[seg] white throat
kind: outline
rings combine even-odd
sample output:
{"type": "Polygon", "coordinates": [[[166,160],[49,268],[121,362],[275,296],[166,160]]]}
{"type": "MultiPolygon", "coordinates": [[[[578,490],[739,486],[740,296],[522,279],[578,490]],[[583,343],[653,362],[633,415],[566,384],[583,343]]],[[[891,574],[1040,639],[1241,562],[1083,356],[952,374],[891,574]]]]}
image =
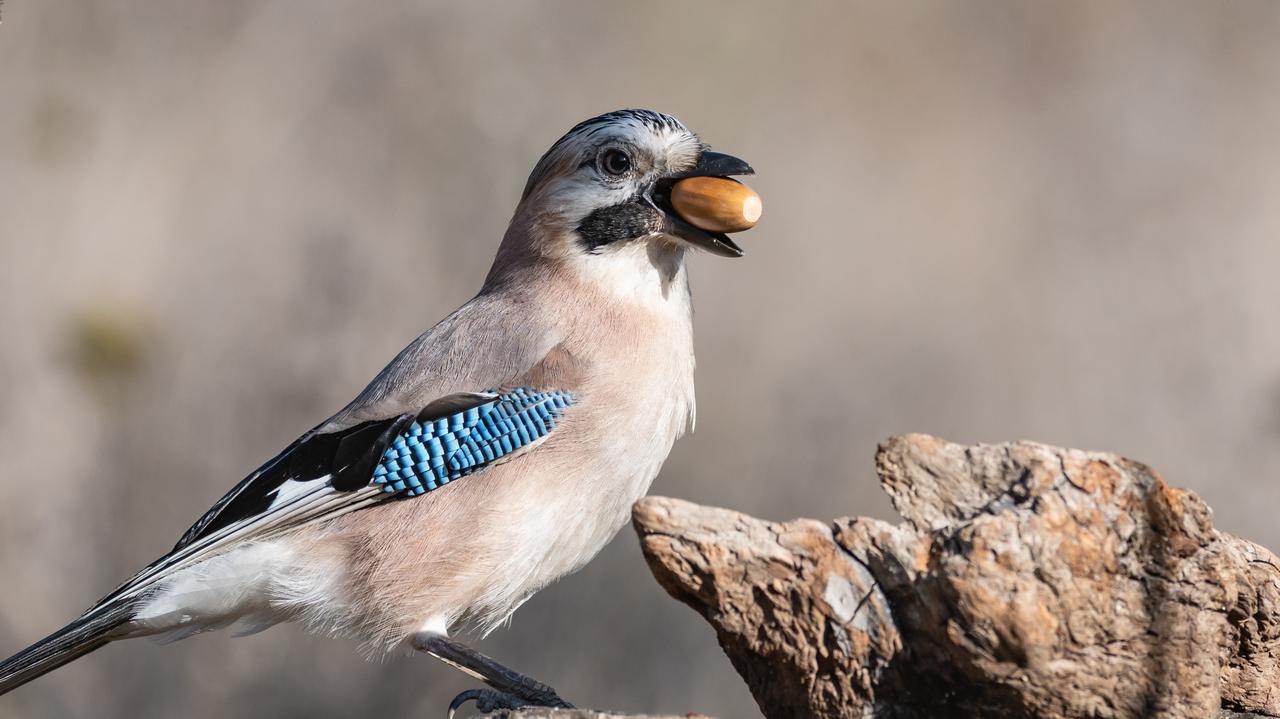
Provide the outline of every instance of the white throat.
{"type": "Polygon", "coordinates": [[[614,298],[647,307],[688,308],[688,289],[683,247],[664,238],[654,238],[647,240],[634,240],[607,247],[597,252],[576,254],[569,263],[579,280],[601,290],[614,298]]]}

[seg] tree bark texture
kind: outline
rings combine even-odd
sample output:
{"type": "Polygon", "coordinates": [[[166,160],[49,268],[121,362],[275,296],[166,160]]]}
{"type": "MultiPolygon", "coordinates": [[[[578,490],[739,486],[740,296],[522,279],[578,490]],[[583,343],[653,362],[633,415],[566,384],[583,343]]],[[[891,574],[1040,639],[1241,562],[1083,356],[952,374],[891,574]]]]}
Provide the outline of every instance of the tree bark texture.
{"type": "Polygon", "coordinates": [[[483,719],[711,719],[703,714],[627,714],[615,714],[611,711],[602,711],[594,709],[551,709],[531,706],[524,709],[504,709],[483,715],[483,719]]]}
{"type": "Polygon", "coordinates": [[[1246,712],[1280,717],[1280,562],[1269,550],[1213,529],[1210,510],[1194,493],[1168,486],[1151,468],[1119,456],[1028,443],[964,446],[923,435],[907,435],[882,443],[875,462],[879,480],[905,522],[894,524],[866,518],[769,522],[734,512],[661,497],[643,499],[634,509],[634,523],[650,568],[667,592],[705,616],[767,717],[997,718],[1154,717],[1202,719],[1246,712]]]}

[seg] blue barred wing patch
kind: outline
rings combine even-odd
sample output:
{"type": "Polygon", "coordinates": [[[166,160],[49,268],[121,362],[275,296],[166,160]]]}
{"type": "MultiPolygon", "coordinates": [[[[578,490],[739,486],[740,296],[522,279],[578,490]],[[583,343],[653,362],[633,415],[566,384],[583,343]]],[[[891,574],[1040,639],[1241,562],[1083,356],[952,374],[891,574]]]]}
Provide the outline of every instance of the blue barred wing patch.
{"type": "Polygon", "coordinates": [[[400,433],[383,455],[373,474],[372,483],[388,493],[402,493],[406,496],[417,496],[474,472],[548,435],[555,427],[565,409],[574,404],[574,395],[563,391],[541,392],[520,388],[497,396],[493,400],[435,420],[416,420],[400,433]]]}

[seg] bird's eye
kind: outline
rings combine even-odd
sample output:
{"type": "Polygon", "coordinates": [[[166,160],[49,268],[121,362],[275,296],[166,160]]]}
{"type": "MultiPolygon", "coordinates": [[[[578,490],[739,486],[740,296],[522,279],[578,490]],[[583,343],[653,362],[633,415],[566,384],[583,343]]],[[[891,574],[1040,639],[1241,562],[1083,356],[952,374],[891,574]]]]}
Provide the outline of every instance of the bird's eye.
{"type": "Polygon", "coordinates": [[[626,153],[620,150],[613,149],[605,152],[601,159],[601,165],[605,172],[611,175],[618,176],[623,175],[631,169],[631,159],[626,153]]]}

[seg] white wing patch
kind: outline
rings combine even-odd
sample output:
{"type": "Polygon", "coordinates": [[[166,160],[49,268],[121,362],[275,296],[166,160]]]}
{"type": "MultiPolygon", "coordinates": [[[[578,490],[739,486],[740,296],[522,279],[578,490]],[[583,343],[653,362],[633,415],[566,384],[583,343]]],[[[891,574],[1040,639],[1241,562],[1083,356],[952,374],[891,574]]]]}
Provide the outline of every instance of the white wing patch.
{"type": "Polygon", "coordinates": [[[267,511],[270,512],[299,498],[309,494],[328,485],[330,478],[329,474],[315,479],[300,481],[293,479],[285,480],[275,491],[275,495],[267,511]]]}

